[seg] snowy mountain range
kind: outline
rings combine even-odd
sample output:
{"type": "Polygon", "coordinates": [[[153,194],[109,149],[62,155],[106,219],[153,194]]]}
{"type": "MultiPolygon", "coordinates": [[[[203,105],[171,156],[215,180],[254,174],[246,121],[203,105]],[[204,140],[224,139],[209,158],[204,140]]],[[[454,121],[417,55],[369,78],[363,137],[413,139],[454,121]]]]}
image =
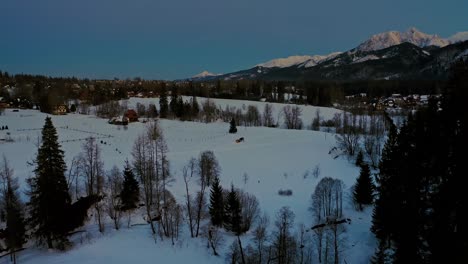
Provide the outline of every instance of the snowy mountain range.
{"type": "Polygon", "coordinates": [[[306,68],[314,66],[325,60],[330,59],[342,53],[340,52],[335,52],[327,55],[317,55],[311,56],[307,55],[303,56],[292,56],[285,58],[280,58],[271,60],[267,62],[255,65],[255,67],[274,68],[284,68],[299,65],[306,68]]]}
{"type": "MultiPolygon", "coordinates": [[[[338,67],[347,67],[351,65],[359,65],[363,63],[388,63],[391,57],[393,63],[400,61],[417,63],[412,70],[414,70],[425,63],[432,60],[440,60],[442,55],[444,62],[443,68],[447,68],[450,63],[447,58],[446,54],[440,55],[441,52],[434,52],[435,49],[441,49],[445,47],[456,45],[461,42],[466,42],[468,39],[468,31],[464,32],[459,32],[448,38],[443,38],[435,34],[433,35],[422,32],[413,27],[404,32],[391,31],[376,34],[360,44],[357,47],[345,52],[334,52],[327,55],[297,55],[284,58],[279,58],[255,65],[253,68],[226,74],[218,75],[210,73],[205,71],[192,77],[191,80],[204,81],[218,79],[230,80],[251,79],[284,79],[305,78],[310,77],[310,72],[325,72],[324,68],[328,68],[327,71],[333,70],[338,67]],[[382,50],[398,46],[402,46],[401,47],[380,52],[382,50]],[[407,56],[417,56],[414,58],[400,58],[404,55],[407,56]],[[412,46],[402,45],[406,43],[412,46]]],[[[467,57],[463,44],[457,48],[450,49],[450,54],[449,58],[453,60],[467,57]]],[[[335,74],[318,75],[312,78],[336,78],[335,74]]],[[[348,76],[339,74],[339,79],[352,79],[356,76],[348,76]]],[[[364,74],[361,78],[372,78],[373,74],[364,74]]],[[[424,65],[425,68],[430,67],[441,67],[440,63],[437,65],[424,65]]],[[[379,66],[378,69],[389,68],[386,66],[379,66]]],[[[402,76],[399,72],[392,76],[402,76]]],[[[380,76],[387,73],[376,74],[380,76]]]]}
{"type": "Polygon", "coordinates": [[[422,48],[430,46],[443,47],[457,42],[462,41],[468,40],[468,32],[460,32],[448,38],[442,38],[437,35],[432,35],[424,33],[413,27],[409,29],[405,32],[391,31],[378,34],[374,35],[369,39],[362,43],[357,47],[357,50],[364,51],[373,51],[382,49],[386,48],[406,42],[410,43],[422,48]]]}

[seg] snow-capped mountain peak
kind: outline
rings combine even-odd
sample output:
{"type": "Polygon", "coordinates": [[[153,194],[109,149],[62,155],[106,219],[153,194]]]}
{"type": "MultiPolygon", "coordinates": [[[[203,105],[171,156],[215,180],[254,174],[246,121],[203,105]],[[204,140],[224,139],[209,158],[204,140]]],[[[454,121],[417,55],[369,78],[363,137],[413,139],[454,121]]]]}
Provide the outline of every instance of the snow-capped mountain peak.
{"type": "Polygon", "coordinates": [[[328,60],[334,58],[339,55],[343,53],[341,52],[336,52],[326,55],[317,55],[311,56],[311,58],[298,66],[301,67],[307,68],[315,66],[320,63],[326,60],[328,60]]]}
{"type": "Polygon", "coordinates": [[[406,42],[411,43],[420,47],[434,46],[443,47],[449,45],[450,41],[446,39],[442,38],[437,35],[432,35],[424,33],[413,27],[404,32],[390,31],[381,33],[374,35],[369,39],[362,43],[357,47],[357,50],[362,51],[371,51],[378,50],[386,48],[406,42]]]}
{"type": "Polygon", "coordinates": [[[468,40],[468,31],[464,31],[466,32],[459,32],[455,34],[448,38],[448,41],[451,43],[455,43],[464,41],[468,40]]]}
{"type": "Polygon", "coordinates": [[[286,58],[282,58],[274,59],[264,63],[261,63],[254,66],[258,67],[273,68],[277,67],[278,68],[284,68],[300,64],[304,62],[313,58],[314,57],[306,55],[304,56],[299,56],[295,55],[297,56],[291,56],[286,58]]]}
{"type": "Polygon", "coordinates": [[[217,76],[221,74],[217,74],[206,71],[204,71],[196,75],[192,76],[192,78],[204,78],[206,77],[217,76]]]}

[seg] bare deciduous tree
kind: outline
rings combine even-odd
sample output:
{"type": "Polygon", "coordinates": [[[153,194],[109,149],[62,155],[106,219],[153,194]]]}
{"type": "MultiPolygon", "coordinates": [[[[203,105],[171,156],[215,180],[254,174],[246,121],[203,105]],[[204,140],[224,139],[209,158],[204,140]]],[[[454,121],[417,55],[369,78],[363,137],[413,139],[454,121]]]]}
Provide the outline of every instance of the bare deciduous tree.
{"type": "Polygon", "coordinates": [[[205,226],[203,229],[203,236],[207,239],[208,243],[208,245],[212,250],[214,255],[217,256],[219,255],[217,251],[217,248],[221,246],[224,241],[222,234],[217,227],[213,226],[209,225],[211,226],[205,226]]]}
{"type": "Polygon", "coordinates": [[[166,190],[165,199],[162,205],[161,226],[162,226],[163,236],[170,237],[173,245],[175,244],[175,240],[177,240],[179,236],[180,231],[180,227],[182,220],[182,212],[181,208],[177,203],[174,197],[170,192],[166,190]]]}
{"type": "MultiPolygon", "coordinates": [[[[82,147],[82,152],[79,156],[79,161],[80,173],[85,182],[85,187],[86,195],[89,196],[94,195],[103,196],[104,180],[105,182],[104,171],[104,163],[101,156],[101,149],[94,137],[88,137],[82,147]]],[[[103,207],[103,202],[101,201],[96,203],[95,204],[96,219],[98,222],[100,232],[104,232],[103,207]]]]}
{"type": "Polygon", "coordinates": [[[280,263],[293,263],[296,255],[296,242],[294,238],[291,234],[291,228],[293,227],[294,223],[295,214],[287,207],[282,207],[277,214],[275,224],[276,229],[274,232],[273,244],[274,258],[275,262],[280,263]]]}
{"type": "Polygon", "coordinates": [[[325,177],[318,183],[312,196],[312,210],[316,219],[317,225],[323,221],[328,221],[335,220],[342,217],[342,209],[343,183],[341,180],[328,177],[325,177]]]}
{"type": "Polygon", "coordinates": [[[194,238],[195,219],[194,210],[191,196],[190,195],[189,188],[189,184],[193,178],[193,177],[196,172],[196,160],[195,158],[191,158],[186,166],[184,166],[183,171],[183,176],[185,185],[186,193],[186,203],[185,201],[186,214],[190,232],[192,238],[193,236],[194,238]]]}
{"type": "Polygon", "coordinates": [[[357,120],[356,116],[350,113],[344,113],[343,116],[342,125],[337,131],[336,139],[339,148],[343,150],[344,152],[350,156],[354,156],[354,155],[359,147],[359,143],[361,136],[362,132],[359,128],[357,124],[357,120]]]}
{"type": "Polygon", "coordinates": [[[302,129],[303,124],[301,118],[302,113],[302,109],[298,106],[296,105],[292,107],[290,105],[286,105],[288,106],[283,107],[283,111],[282,111],[284,116],[286,128],[289,129],[302,129]]]}
{"type": "Polygon", "coordinates": [[[120,105],[118,101],[110,101],[96,107],[96,115],[99,117],[106,118],[110,119],[110,118],[118,116],[121,112],[120,111],[120,105]]]}
{"type": "Polygon", "coordinates": [[[138,102],[136,105],[136,108],[138,116],[144,116],[146,113],[146,108],[144,104],[138,102]]]}
{"type": "Polygon", "coordinates": [[[80,196],[80,187],[81,187],[79,182],[80,170],[80,161],[79,156],[75,156],[72,160],[69,167],[69,171],[67,177],[67,183],[69,191],[71,196],[74,201],[78,200],[80,196]]]}
{"type": "Polygon", "coordinates": [[[311,128],[311,129],[315,131],[319,131],[320,129],[321,116],[320,115],[320,110],[318,107],[315,113],[315,116],[312,121],[311,128]]]}
{"type": "Polygon", "coordinates": [[[260,211],[259,206],[259,204],[257,198],[252,194],[239,190],[239,196],[241,208],[241,211],[243,227],[242,228],[244,232],[247,232],[251,227],[254,222],[258,216],[260,211]]]}
{"type": "Polygon", "coordinates": [[[253,232],[253,242],[255,246],[256,263],[260,263],[258,264],[264,263],[264,258],[266,254],[268,238],[267,230],[269,223],[269,218],[267,214],[264,214],[259,220],[257,226],[253,232]]]}
{"type": "Polygon", "coordinates": [[[209,187],[212,181],[215,177],[219,177],[220,171],[221,170],[217,160],[213,152],[211,151],[205,151],[201,153],[198,161],[198,167],[197,169],[198,179],[200,186],[200,190],[197,195],[196,220],[195,218],[196,226],[195,235],[197,238],[199,234],[200,224],[203,215],[202,213],[206,208],[206,202],[204,202],[205,198],[205,192],[207,187],[209,187]]]}
{"type": "Polygon", "coordinates": [[[161,203],[167,202],[166,191],[167,186],[171,181],[169,170],[169,162],[167,156],[168,149],[164,138],[162,129],[159,126],[157,121],[153,121],[147,125],[146,131],[137,138],[133,147],[132,154],[134,161],[134,165],[135,171],[138,176],[143,187],[143,193],[146,211],[146,216],[151,228],[153,234],[156,234],[156,227],[153,222],[161,219],[161,203]]]}
{"type": "Polygon", "coordinates": [[[115,230],[119,230],[121,223],[122,214],[121,207],[121,203],[120,194],[122,190],[122,185],[123,181],[122,176],[119,169],[114,165],[107,177],[108,192],[107,199],[107,209],[109,217],[113,220],[115,230]]]}
{"type": "Polygon", "coordinates": [[[202,103],[202,111],[201,113],[203,122],[208,123],[213,122],[216,118],[216,113],[217,109],[216,105],[213,100],[207,99],[202,103]]]}
{"type": "Polygon", "coordinates": [[[260,126],[261,124],[261,116],[257,106],[253,105],[249,105],[247,109],[246,118],[245,116],[247,126],[260,126]]]}
{"type": "Polygon", "coordinates": [[[112,220],[114,224],[114,229],[119,230],[120,228],[120,222],[122,218],[122,212],[120,208],[122,204],[120,198],[120,194],[122,191],[122,184],[123,180],[119,169],[117,166],[113,166],[111,170],[107,176],[107,187],[108,191],[107,200],[107,212],[109,216],[112,220]]]}
{"type": "Polygon", "coordinates": [[[305,225],[301,223],[301,224],[298,225],[298,231],[299,229],[297,242],[298,246],[298,254],[296,262],[301,264],[306,263],[311,263],[312,261],[312,246],[311,241],[312,241],[310,233],[307,229],[305,225]]]}
{"type": "Polygon", "coordinates": [[[271,127],[275,126],[275,122],[273,116],[273,106],[269,104],[265,104],[263,114],[263,125],[267,127],[271,127]]]}
{"type": "Polygon", "coordinates": [[[207,211],[207,204],[206,200],[205,195],[201,193],[201,191],[197,192],[196,196],[193,202],[195,211],[195,237],[198,237],[199,235],[201,221],[206,217],[207,211]]]}

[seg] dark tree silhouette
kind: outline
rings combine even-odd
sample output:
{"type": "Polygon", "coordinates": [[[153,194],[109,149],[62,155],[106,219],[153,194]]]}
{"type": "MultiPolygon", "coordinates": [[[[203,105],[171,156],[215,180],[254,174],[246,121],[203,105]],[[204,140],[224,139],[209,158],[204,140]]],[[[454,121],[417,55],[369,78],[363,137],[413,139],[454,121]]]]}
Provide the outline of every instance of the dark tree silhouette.
{"type": "Polygon", "coordinates": [[[221,227],[223,226],[224,210],[223,190],[220,184],[219,177],[215,177],[212,184],[211,188],[210,199],[210,203],[209,212],[211,217],[211,221],[214,226],[221,227]]]}
{"type": "Polygon", "coordinates": [[[131,210],[137,207],[139,200],[139,186],[137,181],[128,161],[126,163],[123,174],[124,174],[123,187],[120,196],[122,204],[121,210],[125,211],[127,210],[131,210]]]}
{"type": "Polygon", "coordinates": [[[354,188],[353,197],[355,203],[359,205],[359,209],[361,210],[363,209],[363,205],[367,205],[372,204],[373,200],[374,185],[371,178],[369,166],[365,163],[361,165],[361,171],[354,188]]]}
{"type": "Polygon", "coordinates": [[[224,224],[226,229],[233,232],[237,235],[240,235],[242,232],[242,221],[241,206],[239,197],[237,192],[234,188],[234,186],[231,186],[231,190],[228,194],[225,209],[225,215],[224,224]]]}
{"type": "Polygon", "coordinates": [[[66,165],[64,161],[64,154],[59,143],[56,130],[52,123],[51,118],[47,116],[42,132],[42,144],[39,149],[35,162],[36,167],[34,171],[35,175],[27,180],[30,186],[30,194],[29,211],[30,217],[29,222],[34,230],[33,235],[41,242],[45,242],[49,248],[55,248],[64,249],[68,241],[66,237],[66,217],[65,213],[71,202],[67,182],[64,174],[66,170],[66,165]]]}
{"type": "Polygon", "coordinates": [[[230,126],[229,133],[237,133],[236,123],[234,118],[232,118],[230,122],[230,126]]]}
{"type": "Polygon", "coordinates": [[[160,109],[159,113],[161,118],[167,118],[167,117],[169,110],[169,105],[167,96],[167,92],[165,84],[163,84],[161,90],[159,105],[160,103],[160,109]]]}

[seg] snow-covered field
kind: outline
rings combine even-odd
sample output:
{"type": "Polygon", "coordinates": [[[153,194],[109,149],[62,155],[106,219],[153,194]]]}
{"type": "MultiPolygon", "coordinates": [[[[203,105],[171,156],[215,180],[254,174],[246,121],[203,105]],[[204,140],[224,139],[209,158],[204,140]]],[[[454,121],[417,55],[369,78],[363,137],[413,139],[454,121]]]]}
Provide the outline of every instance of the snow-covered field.
{"type": "MultiPolygon", "coordinates": [[[[346,186],[345,201],[345,216],[351,218],[351,224],[347,225],[346,242],[343,251],[343,258],[348,263],[367,263],[375,247],[374,237],[369,230],[371,218],[371,207],[363,212],[356,212],[351,205],[349,188],[353,185],[359,173],[358,168],[344,158],[335,158],[327,153],[335,146],[334,134],[305,130],[293,130],[259,127],[238,127],[238,133],[234,135],[227,133],[230,124],[219,122],[208,124],[167,120],[160,120],[169,148],[169,156],[172,174],[175,180],[170,189],[182,204],[185,190],[183,183],[181,169],[191,157],[197,157],[202,150],[213,150],[222,169],[221,180],[223,187],[227,188],[232,184],[258,197],[262,212],[266,212],[270,217],[271,227],[276,213],[282,206],[289,206],[296,215],[295,224],[302,223],[309,227],[313,224],[310,211],[311,195],[320,179],[327,176],[343,180],[346,186]],[[279,189],[291,189],[294,195],[287,197],[278,195],[279,189]],[[320,175],[317,179],[312,176],[312,171],[317,164],[320,168],[320,175]],[[245,137],[245,142],[237,144],[233,141],[240,137],[245,137]],[[246,184],[243,179],[245,173],[249,176],[246,184]]],[[[66,252],[52,252],[32,246],[19,254],[19,263],[183,263],[189,261],[193,263],[223,263],[225,254],[230,246],[229,234],[221,250],[221,257],[213,257],[205,242],[202,238],[193,239],[185,232],[178,243],[173,247],[169,241],[155,243],[150,234],[149,225],[134,226],[129,229],[125,227],[118,231],[113,230],[110,224],[103,235],[97,233],[94,221],[90,221],[83,229],[88,231],[73,237],[74,247],[66,252]]],[[[52,116],[53,123],[57,129],[67,162],[80,153],[83,140],[91,135],[99,139],[106,170],[115,165],[122,169],[126,159],[132,160],[131,151],[135,138],[146,128],[144,123],[132,123],[125,129],[108,124],[106,120],[86,115],[70,114],[65,116],[52,116]]],[[[8,124],[10,135],[14,142],[0,142],[0,155],[6,155],[15,171],[15,176],[19,177],[22,190],[26,188],[25,179],[32,174],[32,168],[26,164],[35,158],[37,139],[43,125],[46,114],[31,110],[21,110],[17,112],[7,110],[0,118],[0,126],[8,124]]],[[[216,99],[216,103],[222,106],[227,105],[258,104],[261,112],[265,103],[216,99]]],[[[303,106],[303,120],[307,125],[313,117],[317,107],[303,106]]],[[[320,108],[321,115],[330,120],[338,110],[330,108],[320,108]]],[[[131,98],[128,103],[131,108],[138,102],[146,103],[158,103],[153,99],[141,99],[131,98]]],[[[140,215],[135,215],[133,221],[137,223],[144,223],[140,215]]],[[[274,103],[275,110],[279,112],[283,105],[274,103]]],[[[249,238],[248,234],[243,237],[243,243],[247,246],[249,238]]],[[[6,137],[6,131],[0,131],[0,139],[6,137]]],[[[195,192],[197,185],[193,183],[191,192],[195,192]]],[[[8,259],[0,257],[0,264],[8,259]]]]}

